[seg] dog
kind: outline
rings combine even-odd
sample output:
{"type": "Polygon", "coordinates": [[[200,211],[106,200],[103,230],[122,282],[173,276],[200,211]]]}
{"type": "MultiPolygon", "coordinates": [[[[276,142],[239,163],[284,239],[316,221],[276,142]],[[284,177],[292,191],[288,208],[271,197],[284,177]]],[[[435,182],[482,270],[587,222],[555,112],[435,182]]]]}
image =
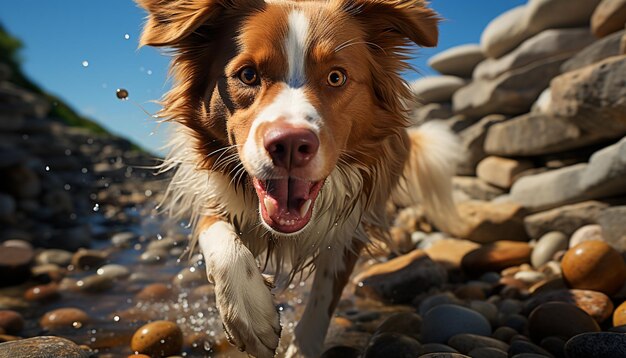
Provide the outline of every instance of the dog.
{"type": "Polygon", "coordinates": [[[373,240],[387,240],[389,222],[385,206],[390,199],[399,206],[422,202],[434,223],[443,228],[456,214],[451,195],[451,179],[459,150],[456,140],[442,125],[430,124],[408,131],[407,104],[412,96],[400,73],[408,69],[412,46],[433,47],[438,41],[438,16],[424,0],[335,0],[321,1],[261,0],[136,0],[148,13],[139,44],[167,48],[171,55],[172,88],[163,98],[159,116],[172,123],[173,131],[163,169],[174,171],[165,199],[166,209],[175,217],[191,216],[195,240],[204,256],[209,281],[215,284],[216,303],[229,341],[254,357],[274,357],[281,334],[279,315],[271,297],[272,284],[263,274],[264,270],[287,282],[305,269],[314,269],[311,294],[286,355],[293,357],[319,357],[331,317],[362,249],[373,240]]]}

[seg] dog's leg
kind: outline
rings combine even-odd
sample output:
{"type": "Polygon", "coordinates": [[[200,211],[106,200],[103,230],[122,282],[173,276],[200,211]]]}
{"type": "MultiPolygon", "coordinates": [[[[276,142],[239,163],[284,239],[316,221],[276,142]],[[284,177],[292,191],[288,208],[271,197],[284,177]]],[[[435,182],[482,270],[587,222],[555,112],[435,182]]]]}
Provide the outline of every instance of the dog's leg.
{"type": "Polygon", "coordinates": [[[253,255],[237,235],[233,226],[228,222],[215,218],[205,218],[201,224],[202,230],[200,234],[199,243],[206,262],[207,273],[210,281],[214,282],[215,288],[216,304],[220,313],[226,333],[230,341],[240,349],[258,358],[273,357],[278,346],[281,329],[278,312],[273,302],[271,294],[263,278],[253,255]]]}
{"type": "Polygon", "coordinates": [[[299,357],[316,358],[321,355],[325,338],[331,318],[340,299],[343,290],[349,279],[363,244],[357,240],[353,240],[353,249],[346,248],[343,255],[332,257],[320,257],[318,262],[310,295],[303,315],[295,329],[294,339],[287,352],[286,356],[292,358],[299,357]],[[333,271],[337,264],[331,261],[338,259],[343,261],[343,269],[333,271]]]}

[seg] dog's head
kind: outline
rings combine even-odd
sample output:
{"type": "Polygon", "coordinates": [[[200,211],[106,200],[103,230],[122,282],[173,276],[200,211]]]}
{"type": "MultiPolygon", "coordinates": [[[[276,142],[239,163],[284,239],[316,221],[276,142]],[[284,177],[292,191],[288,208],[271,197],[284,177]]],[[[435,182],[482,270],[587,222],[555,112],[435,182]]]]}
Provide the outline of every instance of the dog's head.
{"type": "Polygon", "coordinates": [[[167,47],[174,51],[172,71],[176,85],[164,98],[164,115],[189,127],[194,133],[195,146],[208,170],[221,170],[232,175],[241,162],[259,198],[259,210],[263,223],[274,232],[285,234],[295,233],[307,226],[313,214],[316,199],[326,179],[340,161],[367,166],[377,160],[376,144],[406,125],[402,102],[409,94],[399,73],[409,67],[406,62],[409,45],[434,46],[437,41],[437,17],[422,0],[334,0],[328,1],[236,0],[137,0],[149,13],[140,44],[167,47]]]}

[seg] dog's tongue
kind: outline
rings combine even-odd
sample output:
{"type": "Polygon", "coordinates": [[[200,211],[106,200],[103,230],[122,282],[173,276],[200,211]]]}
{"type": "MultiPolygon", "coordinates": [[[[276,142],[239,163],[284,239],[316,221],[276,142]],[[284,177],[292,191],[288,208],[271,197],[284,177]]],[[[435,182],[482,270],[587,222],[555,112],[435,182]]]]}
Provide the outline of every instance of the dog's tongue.
{"type": "Polygon", "coordinates": [[[258,179],[254,179],[254,184],[260,203],[261,216],[265,223],[277,231],[285,233],[293,233],[298,231],[305,227],[311,218],[313,205],[321,187],[322,182],[313,182],[291,178],[273,179],[262,182],[258,179]]]}

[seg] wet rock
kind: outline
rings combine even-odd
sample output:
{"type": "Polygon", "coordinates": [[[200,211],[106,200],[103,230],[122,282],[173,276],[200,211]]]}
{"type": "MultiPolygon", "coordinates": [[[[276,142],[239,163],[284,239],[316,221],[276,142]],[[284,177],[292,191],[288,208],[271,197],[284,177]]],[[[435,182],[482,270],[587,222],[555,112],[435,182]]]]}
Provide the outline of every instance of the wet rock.
{"type": "Polygon", "coordinates": [[[488,321],[480,314],[469,309],[455,305],[444,304],[435,307],[428,311],[423,318],[422,331],[422,341],[426,343],[444,343],[457,334],[468,333],[484,336],[489,336],[491,333],[491,327],[488,321]]]}
{"type": "Polygon", "coordinates": [[[49,284],[36,286],[29,289],[24,292],[24,296],[25,300],[32,302],[48,302],[56,300],[60,298],[61,296],[59,291],[58,284],[54,283],[49,284]]]}
{"type": "Polygon", "coordinates": [[[464,224],[463,228],[454,230],[453,234],[458,237],[481,243],[489,243],[500,240],[526,241],[527,237],[523,223],[525,212],[522,207],[514,203],[498,203],[488,202],[472,201],[459,203],[457,206],[458,211],[464,224]]]}
{"type": "Polygon", "coordinates": [[[599,214],[597,221],[602,228],[602,233],[604,238],[607,243],[619,251],[626,252],[626,225],[624,225],[624,218],[626,215],[626,206],[615,206],[608,209],[599,214]]]}
{"type": "Polygon", "coordinates": [[[605,243],[600,241],[585,241],[567,251],[562,261],[563,276],[568,285],[573,288],[592,290],[602,292],[608,295],[614,294],[623,286],[626,281],[626,263],[620,253],[605,243]]]}
{"type": "MultiPolygon", "coordinates": [[[[464,154],[464,160],[459,163],[457,170],[457,175],[474,175],[476,167],[480,160],[481,160],[487,156],[484,147],[484,142],[490,127],[496,124],[507,120],[506,116],[498,114],[494,114],[483,117],[481,120],[465,129],[459,133],[461,144],[464,154]]],[[[481,200],[490,200],[490,198],[481,200]]]]}
{"type": "Polygon", "coordinates": [[[61,308],[45,313],[40,321],[41,327],[49,330],[59,328],[80,328],[86,323],[90,321],[89,316],[84,311],[77,308],[61,308]]]}
{"type": "Polygon", "coordinates": [[[569,246],[570,248],[578,245],[583,242],[596,240],[599,241],[604,241],[604,239],[601,226],[596,224],[591,225],[586,225],[581,227],[575,231],[572,235],[570,239],[569,246]]]}
{"type": "Polygon", "coordinates": [[[22,315],[16,311],[8,310],[0,310],[0,329],[4,330],[7,334],[19,334],[24,327],[25,321],[22,315]]]}
{"type": "Polygon", "coordinates": [[[591,31],[598,37],[604,37],[610,34],[624,29],[624,25],[626,22],[626,1],[622,0],[605,0],[600,2],[600,3],[595,10],[591,18],[591,31]]]}
{"type": "Polygon", "coordinates": [[[568,358],[595,358],[618,357],[622,357],[626,356],[626,334],[610,332],[602,332],[598,333],[584,333],[571,338],[565,345],[565,351],[568,358]]]}
{"type": "Polygon", "coordinates": [[[491,336],[494,338],[506,343],[511,342],[511,339],[518,334],[518,331],[510,327],[506,326],[501,326],[503,327],[498,327],[493,333],[491,336]]]}
{"type": "Polygon", "coordinates": [[[85,358],[87,358],[91,355],[73,342],[64,338],[51,336],[40,336],[31,338],[2,343],[0,345],[0,351],[3,357],[30,357],[34,358],[41,357],[85,358]]]}
{"type": "Polygon", "coordinates": [[[97,275],[103,276],[109,278],[107,279],[116,280],[123,279],[127,278],[130,274],[130,270],[124,266],[117,264],[108,264],[101,267],[96,271],[97,275]]]}
{"type": "Polygon", "coordinates": [[[581,309],[571,304],[562,302],[549,302],[540,305],[529,314],[528,329],[532,340],[537,343],[547,337],[554,336],[561,337],[568,339],[578,334],[586,332],[596,332],[600,331],[598,323],[581,309]]]}
{"type": "Polygon", "coordinates": [[[569,240],[567,236],[560,232],[556,231],[552,231],[545,234],[539,239],[533,250],[531,257],[531,264],[535,267],[539,267],[551,260],[555,253],[561,250],[567,250],[569,240]]]}
{"type": "Polygon", "coordinates": [[[55,264],[59,266],[66,266],[70,264],[72,259],[72,254],[71,252],[59,249],[46,249],[37,255],[36,262],[41,265],[46,264],[55,264]]]}
{"type": "Polygon", "coordinates": [[[413,94],[416,98],[418,102],[426,104],[428,103],[449,102],[455,92],[466,84],[466,81],[461,78],[453,76],[434,76],[432,77],[423,77],[413,82],[410,87],[413,94]]]}
{"type": "Polygon", "coordinates": [[[547,29],[525,41],[519,46],[509,53],[497,59],[488,59],[480,63],[476,68],[474,74],[474,78],[481,79],[492,79],[508,71],[528,65],[536,61],[540,61],[549,58],[560,56],[570,56],[594,42],[595,39],[588,28],[571,28],[567,29],[547,29]]]}
{"type": "Polygon", "coordinates": [[[497,58],[502,56],[518,46],[518,45],[531,36],[527,31],[525,25],[525,20],[527,16],[527,6],[518,6],[501,14],[490,22],[483,31],[480,42],[483,53],[490,58],[497,58]]]}
{"type": "Polygon", "coordinates": [[[593,43],[582,50],[577,54],[563,64],[560,71],[563,73],[576,70],[600,61],[612,56],[620,55],[620,42],[625,31],[620,31],[619,33],[613,34],[593,43]]]}
{"type": "Polygon", "coordinates": [[[153,251],[162,250],[167,251],[173,248],[177,245],[176,241],[172,238],[166,237],[159,240],[154,240],[149,243],[146,249],[146,251],[153,251]]]}
{"type": "Polygon", "coordinates": [[[588,224],[593,224],[600,213],[609,206],[608,204],[597,201],[587,201],[576,204],[567,205],[550,210],[537,213],[525,217],[524,222],[526,230],[531,238],[538,239],[542,235],[550,231],[558,231],[563,233],[568,236],[573,234],[579,228],[588,224]]]}
{"type": "Polygon", "coordinates": [[[565,357],[564,347],[566,342],[564,339],[557,337],[547,337],[541,341],[540,346],[550,353],[556,357],[565,357]]]}
{"type": "Polygon", "coordinates": [[[154,283],[146,286],[139,292],[137,293],[136,298],[140,300],[147,301],[163,301],[168,299],[172,297],[173,295],[171,288],[164,284],[160,283],[154,283]]]}
{"type": "Polygon", "coordinates": [[[120,248],[126,248],[131,246],[133,242],[137,239],[137,235],[131,232],[121,232],[116,234],[111,237],[111,242],[115,247],[120,248]]]}
{"type": "Polygon", "coordinates": [[[613,313],[613,317],[612,320],[613,326],[619,326],[626,325],[626,301],[624,301],[617,307],[613,313]]]}
{"type": "Polygon", "coordinates": [[[484,180],[488,183],[492,184],[501,188],[510,188],[517,176],[524,171],[533,167],[532,162],[525,160],[519,160],[494,156],[489,156],[481,161],[478,165],[476,171],[478,177],[484,180]]]}
{"type": "Polygon", "coordinates": [[[30,269],[31,262],[33,261],[34,253],[32,249],[21,247],[2,247],[0,250],[0,277],[3,277],[0,281],[0,286],[8,286],[18,284],[23,282],[29,278],[31,274],[30,269]]]}
{"type": "Polygon", "coordinates": [[[496,322],[498,314],[498,310],[495,304],[486,301],[478,300],[474,300],[469,303],[469,308],[479,313],[485,317],[493,327],[496,322]]]}
{"type": "Polygon", "coordinates": [[[136,331],[131,340],[131,350],[137,352],[149,355],[153,357],[165,357],[177,354],[182,350],[183,336],[181,329],[175,323],[168,321],[154,321],[141,327],[136,331]]]}
{"type": "Polygon", "coordinates": [[[428,65],[442,74],[456,76],[463,78],[470,78],[477,64],[484,60],[485,58],[479,45],[473,44],[467,44],[450,48],[437,54],[428,60],[428,65]]]}
{"type": "Polygon", "coordinates": [[[0,220],[6,221],[10,221],[15,213],[16,207],[16,202],[12,196],[6,194],[0,193],[0,220]]]}
{"type": "Polygon", "coordinates": [[[462,354],[456,353],[445,353],[435,352],[437,353],[432,353],[424,354],[418,357],[419,358],[470,358],[467,356],[462,354]]]}
{"type": "Polygon", "coordinates": [[[538,282],[546,279],[546,275],[544,273],[535,271],[520,271],[513,276],[513,278],[522,282],[528,285],[532,285],[538,282]]]}
{"type": "Polygon", "coordinates": [[[603,322],[610,317],[613,311],[613,304],[610,298],[601,292],[574,289],[570,290],[564,290],[562,289],[549,292],[545,292],[534,296],[525,303],[524,312],[528,314],[541,304],[548,302],[563,302],[575,305],[584,311],[599,323],[603,322]]]}
{"type": "Polygon", "coordinates": [[[399,303],[411,301],[416,295],[434,287],[439,287],[447,281],[447,272],[443,267],[433,261],[421,250],[415,250],[411,253],[392,259],[387,262],[373,265],[363,272],[357,275],[353,280],[356,284],[355,292],[358,296],[399,303]]]}
{"type": "Polygon", "coordinates": [[[505,268],[530,262],[531,248],[526,242],[503,241],[505,240],[485,245],[467,254],[462,261],[462,266],[465,271],[470,272],[478,272],[499,271],[505,268]]]}
{"type": "Polygon", "coordinates": [[[110,289],[114,286],[114,281],[115,281],[112,277],[101,275],[96,274],[87,276],[77,281],[76,284],[77,288],[82,291],[85,292],[97,293],[106,291],[110,289]]]}
{"type": "Polygon", "coordinates": [[[180,271],[174,278],[172,282],[174,286],[186,288],[199,286],[205,284],[208,280],[204,269],[193,267],[189,267],[180,271]]]}
{"type": "Polygon", "coordinates": [[[455,349],[447,345],[439,343],[428,343],[423,345],[422,346],[422,352],[424,355],[434,353],[459,353],[455,349]]]}
{"type": "Polygon", "coordinates": [[[553,357],[549,352],[537,345],[527,341],[521,339],[512,341],[510,346],[508,352],[509,357],[525,357],[530,358],[539,357],[553,357]]]}
{"type": "Polygon", "coordinates": [[[107,260],[108,255],[104,252],[100,251],[84,249],[79,249],[73,256],[71,262],[73,266],[79,269],[86,270],[94,269],[103,265],[107,260]]]}
{"type": "Polygon", "coordinates": [[[353,347],[343,346],[335,346],[326,350],[319,358],[358,358],[361,356],[361,352],[357,349],[353,347]]]}
{"type": "Polygon", "coordinates": [[[400,313],[397,313],[391,316],[381,323],[379,327],[376,330],[376,334],[381,333],[400,333],[419,341],[422,322],[422,318],[417,314],[410,312],[404,312],[400,313]]]}
{"type": "Polygon", "coordinates": [[[163,249],[157,249],[153,250],[147,251],[140,255],[139,260],[142,263],[147,264],[151,264],[162,263],[167,259],[168,255],[167,251],[163,249]]]}
{"type": "Polygon", "coordinates": [[[406,357],[406,358],[418,356],[421,352],[421,344],[414,339],[402,334],[386,332],[373,336],[363,355],[364,358],[375,358],[398,357],[406,357]]]}
{"type": "Polygon", "coordinates": [[[431,245],[424,249],[424,252],[434,261],[439,263],[449,269],[456,269],[460,268],[462,259],[466,254],[478,248],[480,245],[474,242],[467,240],[449,239],[443,239],[435,241],[431,245]]]}
{"type": "Polygon", "coordinates": [[[505,358],[507,357],[507,353],[498,349],[494,348],[486,348],[482,347],[484,348],[476,348],[471,351],[468,353],[470,357],[477,358],[505,358]]]}
{"type": "Polygon", "coordinates": [[[418,309],[419,315],[423,317],[429,310],[439,305],[447,304],[462,305],[462,301],[452,294],[448,292],[443,293],[439,293],[431,295],[423,299],[419,304],[418,309]]]}
{"type": "Polygon", "coordinates": [[[454,348],[460,352],[460,353],[467,354],[471,351],[478,348],[495,348],[501,351],[507,352],[509,345],[503,342],[493,338],[471,334],[459,334],[452,337],[448,340],[448,345],[454,348]]]}

